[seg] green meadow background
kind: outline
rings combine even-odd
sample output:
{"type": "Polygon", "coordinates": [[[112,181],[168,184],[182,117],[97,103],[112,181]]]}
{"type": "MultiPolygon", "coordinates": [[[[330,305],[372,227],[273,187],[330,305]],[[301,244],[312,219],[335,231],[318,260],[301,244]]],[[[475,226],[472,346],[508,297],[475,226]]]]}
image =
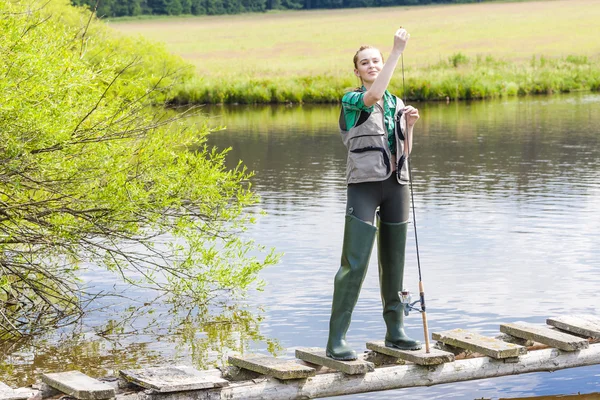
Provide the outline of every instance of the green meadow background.
{"type": "Polygon", "coordinates": [[[165,44],[168,50],[181,56],[197,69],[196,77],[181,87],[173,101],[177,103],[262,103],[337,102],[344,90],[357,86],[358,82],[352,73],[352,57],[361,44],[377,46],[386,56],[391,48],[393,33],[401,25],[412,34],[404,56],[406,93],[402,89],[402,74],[399,67],[390,87],[393,92],[413,100],[473,99],[504,96],[600,89],[600,0],[558,0],[530,2],[491,2],[425,6],[276,12],[222,16],[182,17],[135,20],[109,20],[111,26],[129,35],[139,35],[165,44]]]}

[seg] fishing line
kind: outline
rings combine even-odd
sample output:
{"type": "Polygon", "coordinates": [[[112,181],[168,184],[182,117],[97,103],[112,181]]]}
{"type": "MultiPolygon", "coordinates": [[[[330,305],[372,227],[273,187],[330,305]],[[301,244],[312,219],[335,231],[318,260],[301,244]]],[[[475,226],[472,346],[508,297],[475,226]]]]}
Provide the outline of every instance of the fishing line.
{"type": "MultiPolygon", "coordinates": [[[[410,157],[410,145],[408,131],[406,136],[407,146],[407,158],[409,177],[409,183],[410,187],[412,208],[415,239],[419,281],[422,281],[422,277],[420,259],[417,230],[416,217],[414,202],[414,194],[413,190],[412,177],[411,166],[408,161],[410,157]]],[[[404,66],[403,57],[403,53],[401,59],[403,94],[403,101],[406,106],[405,81],[404,66]]],[[[408,122],[405,116],[406,126],[408,126],[408,122]]]]}
{"type": "MultiPolygon", "coordinates": [[[[408,165],[409,183],[411,197],[413,220],[415,240],[419,282],[419,290],[421,307],[421,311],[423,322],[425,342],[426,349],[426,353],[430,353],[429,339],[425,300],[424,289],[422,278],[420,259],[418,240],[416,217],[413,186],[412,181],[412,175],[410,159],[410,144],[408,131],[405,136],[406,139],[406,161],[408,165]]],[[[406,106],[405,74],[404,69],[403,52],[401,55],[402,83],[402,93],[404,106],[406,106]]],[[[405,125],[408,129],[408,123],[406,115],[405,118],[405,125]]]]}
{"type": "MultiPolygon", "coordinates": [[[[413,218],[414,231],[415,239],[419,281],[422,281],[422,277],[420,259],[420,255],[419,250],[417,229],[415,208],[414,204],[414,194],[413,190],[412,177],[411,165],[408,161],[410,157],[410,145],[408,131],[406,136],[407,146],[407,156],[406,158],[408,166],[409,178],[409,183],[411,195],[412,210],[413,218]]],[[[406,106],[405,81],[404,66],[403,57],[403,53],[401,56],[402,79],[403,95],[403,102],[406,106]]],[[[408,126],[408,122],[405,116],[406,126],[408,126]]]]}

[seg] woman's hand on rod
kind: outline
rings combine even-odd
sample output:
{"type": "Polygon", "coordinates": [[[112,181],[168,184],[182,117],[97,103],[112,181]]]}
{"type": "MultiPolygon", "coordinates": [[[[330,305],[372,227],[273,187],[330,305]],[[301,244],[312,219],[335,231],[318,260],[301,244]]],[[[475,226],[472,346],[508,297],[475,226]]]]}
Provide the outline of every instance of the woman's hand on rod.
{"type": "Polygon", "coordinates": [[[407,126],[408,128],[412,128],[420,117],[418,109],[412,106],[405,106],[402,110],[404,117],[405,115],[407,126]]]}

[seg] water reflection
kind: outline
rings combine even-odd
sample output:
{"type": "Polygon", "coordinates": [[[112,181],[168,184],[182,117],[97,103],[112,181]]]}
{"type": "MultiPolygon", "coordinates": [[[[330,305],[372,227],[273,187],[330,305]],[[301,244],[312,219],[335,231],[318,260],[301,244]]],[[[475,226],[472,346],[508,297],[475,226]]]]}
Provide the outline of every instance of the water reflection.
{"type": "MultiPolygon", "coordinates": [[[[597,293],[600,281],[599,185],[600,96],[595,94],[463,103],[418,105],[422,115],[412,158],[416,209],[423,276],[428,297],[430,331],[462,327],[495,336],[501,322],[525,321],[542,324],[548,316],[577,312],[599,314],[597,293]]],[[[211,136],[210,143],[222,148],[232,146],[228,161],[233,165],[240,159],[257,173],[253,181],[267,213],[249,234],[285,253],[281,263],[261,274],[270,283],[256,302],[267,305],[263,333],[280,339],[290,358],[295,346],[325,346],[333,277],[339,263],[345,196],[345,153],[336,126],[339,110],[337,106],[306,106],[302,108],[268,107],[215,107],[206,110],[228,129],[211,136]]],[[[598,366],[548,374],[539,374],[358,396],[351,398],[393,398],[401,394],[413,398],[471,398],[599,391],[598,366]]],[[[347,338],[360,350],[366,341],[384,336],[374,255],[347,338]]],[[[408,245],[406,282],[414,292],[417,284],[416,256],[412,237],[408,245]]],[[[419,317],[408,317],[409,332],[422,336],[419,317]]],[[[254,350],[263,351],[258,343],[254,350]]]]}
{"type": "MultiPolygon", "coordinates": [[[[281,350],[278,342],[261,334],[260,326],[264,311],[253,306],[251,310],[243,304],[205,307],[180,304],[175,307],[160,303],[144,302],[149,296],[143,293],[137,293],[141,303],[134,301],[135,293],[130,293],[132,298],[102,298],[109,308],[103,308],[101,304],[94,304],[98,308],[87,315],[75,326],[66,327],[43,337],[24,338],[18,342],[0,342],[0,380],[15,387],[33,384],[41,373],[80,370],[88,375],[97,377],[117,375],[119,370],[153,366],[176,365],[192,365],[201,370],[226,365],[228,355],[244,353],[251,342],[259,342],[273,354],[281,350]]],[[[99,281],[103,279],[101,271],[95,271],[99,281]]]]}
{"type": "MultiPolygon", "coordinates": [[[[598,296],[600,284],[600,185],[598,178],[600,171],[600,95],[583,93],[576,95],[447,104],[418,104],[421,114],[412,161],[420,253],[428,305],[429,332],[464,327],[492,336],[498,334],[499,323],[520,321],[544,324],[546,317],[574,313],[600,314],[598,296]]],[[[258,208],[268,212],[246,233],[258,242],[285,254],[280,263],[261,272],[268,285],[236,310],[226,310],[223,318],[189,320],[172,330],[169,311],[137,321],[139,327],[154,319],[163,323],[158,335],[115,336],[113,341],[98,337],[92,327],[106,324],[103,314],[89,316],[77,341],[53,339],[22,349],[23,359],[3,368],[21,381],[29,379],[42,367],[51,371],[64,370],[56,354],[81,354],[72,365],[97,365],[109,370],[172,362],[204,366],[222,362],[228,350],[273,353],[292,359],[295,346],[325,346],[334,275],[338,267],[343,226],[345,195],[345,151],[337,132],[338,106],[323,105],[295,107],[206,107],[211,127],[228,126],[210,136],[209,143],[221,148],[232,147],[227,159],[232,168],[241,160],[256,173],[251,183],[262,199],[258,208]],[[44,364],[30,358],[43,357],[44,364]]],[[[600,392],[600,366],[533,374],[352,396],[346,398],[472,399],[600,392]]],[[[384,337],[376,262],[374,254],[347,338],[360,351],[366,341],[384,337]]],[[[417,290],[417,275],[414,230],[410,227],[405,281],[409,290],[417,290]]],[[[423,337],[419,316],[413,314],[406,320],[409,334],[423,337]]],[[[98,285],[112,286],[112,281],[96,274],[93,278],[98,285]]]]}
{"type": "MultiPolygon", "coordinates": [[[[588,394],[579,394],[567,395],[545,396],[523,397],[517,398],[520,400],[550,400],[555,399],[578,400],[596,400],[600,399],[600,393],[590,393],[588,394]]],[[[500,400],[518,399],[516,398],[500,398],[500,400]]]]}

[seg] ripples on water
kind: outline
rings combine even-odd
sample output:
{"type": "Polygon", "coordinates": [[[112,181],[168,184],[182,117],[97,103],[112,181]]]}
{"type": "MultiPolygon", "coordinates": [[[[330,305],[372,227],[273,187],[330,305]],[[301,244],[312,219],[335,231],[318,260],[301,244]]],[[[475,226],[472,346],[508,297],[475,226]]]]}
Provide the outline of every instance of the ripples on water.
{"type": "MultiPolygon", "coordinates": [[[[412,158],[416,215],[424,282],[428,300],[428,319],[430,331],[465,328],[493,336],[499,333],[499,323],[519,321],[543,323],[548,316],[576,313],[598,313],[598,289],[600,285],[599,215],[600,95],[589,95],[511,100],[462,104],[420,104],[422,118],[418,126],[412,158]]],[[[210,140],[220,147],[232,146],[231,162],[241,159],[255,172],[255,187],[262,196],[261,207],[268,212],[249,233],[260,242],[286,253],[280,264],[261,273],[269,284],[255,301],[266,306],[267,319],[262,325],[263,332],[279,339],[286,350],[281,356],[292,357],[296,346],[325,346],[334,276],[339,264],[345,204],[345,154],[336,126],[338,107],[320,107],[303,111],[314,118],[306,129],[298,129],[293,116],[277,118],[260,132],[249,130],[240,109],[220,109],[228,129],[210,140]]],[[[501,397],[600,391],[599,366],[543,374],[533,374],[449,385],[352,396],[347,398],[464,398],[501,397]]],[[[383,337],[385,330],[381,316],[376,257],[374,253],[347,338],[360,351],[366,341],[383,337]]],[[[418,281],[413,230],[411,225],[407,248],[406,287],[416,293],[418,281]]],[[[422,337],[420,318],[413,314],[406,323],[410,334],[422,337]]],[[[265,352],[258,342],[253,351],[265,352]]]]}
{"type": "MultiPolygon", "coordinates": [[[[521,321],[544,324],[546,317],[574,313],[599,313],[598,289],[600,285],[600,182],[600,95],[581,94],[577,95],[467,103],[419,104],[422,118],[417,125],[412,163],[416,215],[430,332],[458,328],[470,329],[492,336],[499,333],[499,323],[521,321]]],[[[268,285],[248,300],[251,308],[263,307],[265,319],[260,324],[261,333],[280,342],[284,349],[277,355],[292,358],[295,346],[325,346],[334,276],[339,266],[346,194],[345,173],[345,152],[336,127],[339,111],[337,106],[297,107],[248,107],[207,109],[217,125],[227,125],[228,129],[211,134],[208,142],[221,148],[232,147],[227,160],[233,168],[240,159],[254,172],[253,187],[261,196],[259,207],[267,212],[247,233],[259,243],[285,253],[279,264],[260,273],[268,285]]],[[[600,392],[600,366],[526,375],[444,385],[350,396],[346,398],[469,399],[600,392]]],[[[348,335],[349,342],[360,352],[367,340],[380,339],[386,334],[381,314],[376,256],[374,252],[348,335]]],[[[170,361],[190,363],[192,348],[176,347],[177,337],[162,341],[140,336],[125,340],[134,343],[136,361],[119,344],[107,345],[100,363],[128,367],[170,361]]],[[[416,293],[418,280],[413,224],[409,228],[405,287],[416,293]]],[[[421,317],[413,314],[405,321],[410,335],[422,338],[421,317]]],[[[112,276],[94,273],[90,281],[112,287],[112,276]]],[[[267,344],[260,340],[251,344],[251,352],[267,353],[267,344]]],[[[86,362],[80,350],[72,362],[77,365],[86,362]]],[[[106,316],[93,314],[87,320],[91,323],[106,316]]],[[[77,344],[63,350],[67,359],[77,344]]],[[[218,349],[208,349],[209,357],[217,357],[218,349]]],[[[50,345],[46,363],[53,359],[50,345]]]]}

